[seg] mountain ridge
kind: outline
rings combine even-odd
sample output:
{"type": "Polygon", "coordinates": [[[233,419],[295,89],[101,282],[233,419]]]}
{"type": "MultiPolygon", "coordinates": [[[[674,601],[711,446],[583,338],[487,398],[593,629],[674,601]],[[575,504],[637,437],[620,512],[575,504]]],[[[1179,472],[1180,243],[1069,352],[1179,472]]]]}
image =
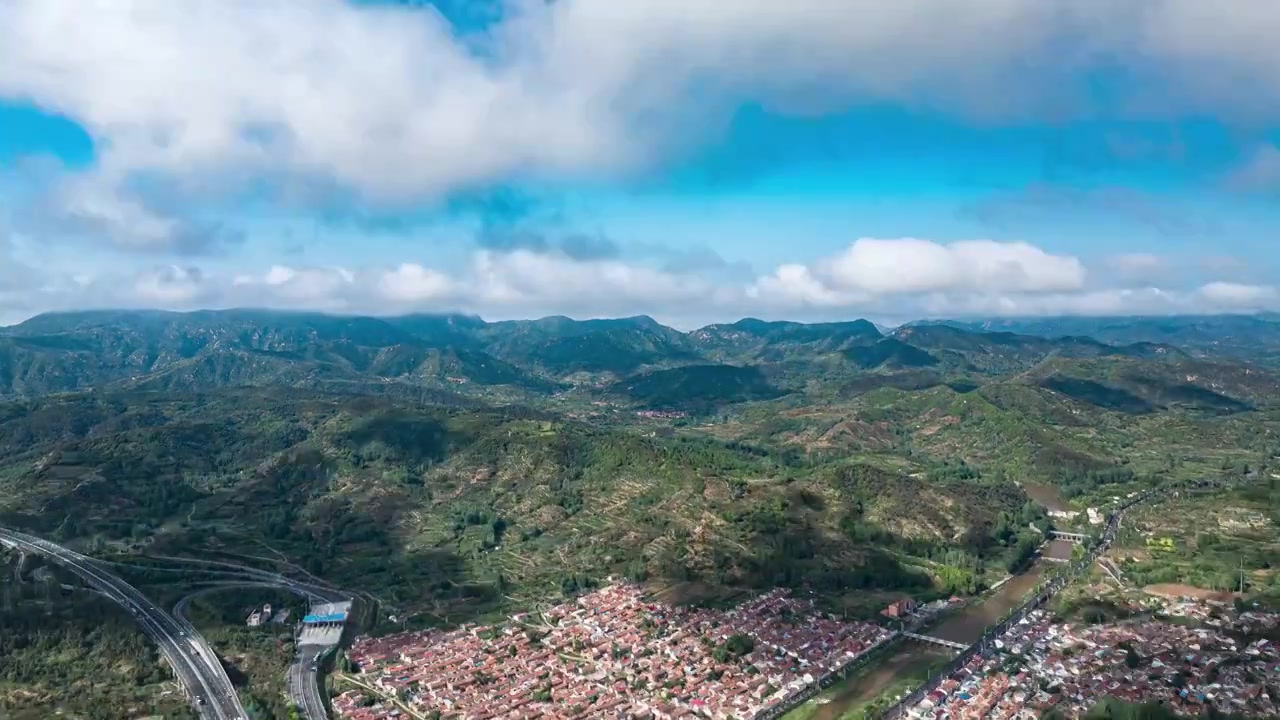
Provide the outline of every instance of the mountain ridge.
{"type": "MultiPolygon", "coordinates": [[[[1104,370],[1138,362],[1135,374],[1153,379],[1144,387],[1151,407],[1163,407],[1170,398],[1184,398],[1190,406],[1243,411],[1262,393],[1242,380],[1251,370],[1232,369],[1231,360],[1207,359],[1171,344],[1148,341],[1107,343],[1085,335],[1055,337],[978,329],[959,323],[912,323],[884,333],[868,320],[810,323],[748,319],[681,332],[646,316],[576,320],[562,316],[489,322],[475,315],[431,314],[379,317],[237,309],[184,313],[157,311],[98,311],[42,315],[0,331],[0,397],[31,397],[49,393],[119,389],[198,391],[221,387],[275,386],[411,396],[429,391],[461,403],[461,396],[515,403],[569,391],[580,397],[599,395],[618,403],[706,412],[737,404],[768,401],[791,395],[861,394],[880,387],[919,388],[931,386],[978,387],[997,378],[1031,371],[1054,358],[1104,370]],[[1193,376],[1217,377],[1231,390],[1199,384],[1208,395],[1195,395],[1193,376]],[[1164,383],[1172,390],[1155,392],[1153,383],[1164,383]]],[[[1271,376],[1259,373],[1254,379],[1271,388],[1271,376]]],[[[1126,402],[1119,406],[1137,410],[1142,403],[1126,402]]],[[[1100,390],[1086,397],[1110,397],[1100,390]]]]}

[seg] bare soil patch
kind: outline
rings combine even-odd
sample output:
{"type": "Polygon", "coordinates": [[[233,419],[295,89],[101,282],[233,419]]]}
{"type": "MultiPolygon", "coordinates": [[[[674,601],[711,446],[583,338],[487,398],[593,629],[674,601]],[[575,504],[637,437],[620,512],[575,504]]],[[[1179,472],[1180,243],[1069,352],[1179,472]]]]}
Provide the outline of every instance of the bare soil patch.
{"type": "Polygon", "coordinates": [[[1167,598],[1188,597],[1203,600],[1211,600],[1228,601],[1233,597],[1233,593],[1222,591],[1214,591],[1184,584],[1172,583],[1163,583],[1145,586],[1142,590],[1148,594],[1167,598]]]}

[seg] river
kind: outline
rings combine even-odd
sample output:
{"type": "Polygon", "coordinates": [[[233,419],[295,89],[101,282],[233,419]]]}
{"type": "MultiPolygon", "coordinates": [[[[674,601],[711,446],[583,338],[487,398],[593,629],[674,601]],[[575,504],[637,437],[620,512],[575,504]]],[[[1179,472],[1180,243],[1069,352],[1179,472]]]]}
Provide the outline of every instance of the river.
{"type": "MultiPolygon", "coordinates": [[[[1046,571],[1048,563],[1042,560],[1036,562],[1025,572],[1009,579],[985,600],[957,611],[937,626],[926,631],[929,635],[968,645],[978,641],[985,629],[999,620],[1011,610],[1021,604],[1022,598],[1039,583],[1046,571]]],[[[1070,559],[1073,545],[1068,541],[1057,540],[1047,544],[1042,550],[1043,555],[1050,558],[1070,559]]]]}
{"type": "MultiPolygon", "coordinates": [[[[922,681],[928,668],[954,657],[955,651],[916,641],[904,641],[894,646],[885,660],[876,662],[843,685],[837,685],[836,694],[809,716],[810,720],[839,720],[853,709],[875,699],[888,690],[900,679],[919,675],[922,681]]],[[[1045,574],[1048,563],[1042,560],[1032,565],[1027,571],[1008,580],[983,601],[957,611],[936,627],[923,631],[930,635],[968,645],[978,640],[986,628],[998,621],[1011,610],[1020,605],[1025,595],[1037,585],[1045,574]]],[[[1071,542],[1055,541],[1044,547],[1043,553],[1048,557],[1071,557],[1071,542]]]]}
{"type": "Polygon", "coordinates": [[[1024,482],[1021,486],[1025,494],[1034,501],[1042,505],[1049,511],[1069,511],[1070,507],[1062,497],[1057,487],[1048,484],[1024,482]]]}
{"type": "Polygon", "coordinates": [[[943,664],[954,656],[952,652],[942,647],[913,642],[900,642],[891,649],[888,657],[863,670],[842,686],[837,685],[838,693],[809,716],[809,720],[839,720],[852,709],[876,699],[902,678],[917,676],[922,682],[931,667],[943,664]]]}

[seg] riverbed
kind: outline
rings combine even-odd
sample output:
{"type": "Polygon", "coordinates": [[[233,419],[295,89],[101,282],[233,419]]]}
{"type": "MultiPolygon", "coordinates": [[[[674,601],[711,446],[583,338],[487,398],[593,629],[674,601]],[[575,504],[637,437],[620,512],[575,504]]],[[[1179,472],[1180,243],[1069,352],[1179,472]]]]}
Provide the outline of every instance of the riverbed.
{"type": "Polygon", "coordinates": [[[817,707],[812,713],[805,716],[806,720],[838,720],[851,711],[874,700],[903,680],[912,679],[922,683],[931,668],[944,663],[954,655],[945,648],[912,642],[896,644],[885,659],[873,663],[842,685],[835,686],[834,695],[827,695],[830,701],[817,707]]]}
{"type": "MultiPolygon", "coordinates": [[[[825,695],[830,700],[805,716],[806,720],[840,720],[844,715],[892,690],[904,679],[927,676],[928,669],[955,656],[956,652],[934,645],[907,640],[894,646],[884,660],[872,663],[845,683],[839,684],[825,695]]],[[[976,642],[987,628],[1000,620],[1011,610],[1020,605],[1023,599],[1042,579],[1050,563],[1042,559],[1026,571],[1007,580],[986,599],[951,614],[938,626],[923,631],[929,635],[967,645],[976,642]]],[[[1042,551],[1047,557],[1070,557],[1071,543],[1064,541],[1053,541],[1042,551]]]]}
{"type": "Polygon", "coordinates": [[[1070,507],[1062,496],[1056,486],[1040,483],[1024,482],[1021,486],[1025,494],[1034,501],[1042,505],[1049,511],[1069,511],[1070,507]]]}

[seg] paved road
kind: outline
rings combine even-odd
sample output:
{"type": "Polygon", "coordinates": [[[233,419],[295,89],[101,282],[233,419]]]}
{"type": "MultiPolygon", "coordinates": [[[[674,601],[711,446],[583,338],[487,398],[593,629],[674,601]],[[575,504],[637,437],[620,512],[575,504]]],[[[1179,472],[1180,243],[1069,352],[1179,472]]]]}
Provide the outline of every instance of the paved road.
{"type": "Polygon", "coordinates": [[[1171,484],[1151,489],[1125,501],[1110,513],[1102,534],[1082,559],[1072,562],[1065,573],[1051,580],[1033,597],[996,625],[987,629],[983,636],[962,653],[958,657],[905,698],[889,708],[881,717],[885,720],[898,720],[946,677],[950,675],[976,653],[985,652],[990,644],[1029,612],[1039,607],[1068,585],[1070,580],[1086,571],[1108,548],[1117,535],[1124,513],[1134,506],[1166,493],[1214,491],[1238,483],[1214,480],[1201,480],[1184,483],[1171,484]]]}
{"type": "MultiPolygon", "coordinates": [[[[295,657],[287,672],[286,694],[302,712],[305,720],[327,720],[328,716],[321,693],[318,673],[311,671],[316,655],[330,648],[326,646],[300,646],[295,649],[295,657]]],[[[178,623],[194,632],[194,627],[187,616],[187,609],[190,601],[201,595],[229,588],[248,587],[269,587],[284,588],[308,599],[323,602],[336,601],[339,596],[335,593],[325,590],[322,596],[314,586],[293,583],[284,577],[279,580],[233,581],[202,589],[183,597],[174,607],[173,614],[178,623]]]]}
{"type": "MultiPolygon", "coordinates": [[[[311,672],[317,653],[329,650],[329,646],[298,646],[294,652],[296,656],[289,666],[285,687],[290,700],[299,708],[306,720],[328,720],[329,714],[325,711],[324,700],[320,693],[320,675],[311,672]]],[[[284,588],[311,601],[336,602],[349,599],[327,589],[270,574],[247,575],[263,579],[228,580],[184,596],[173,608],[174,619],[191,630],[195,630],[187,616],[187,607],[192,600],[205,594],[229,588],[284,588]]]]}
{"type": "Polygon", "coordinates": [[[308,720],[324,720],[328,717],[321,693],[318,674],[312,670],[316,656],[329,648],[325,646],[298,646],[297,655],[288,672],[288,693],[308,720]]]}
{"type": "MultiPolygon", "coordinates": [[[[322,584],[318,582],[302,581],[274,572],[237,563],[168,556],[150,556],[155,559],[219,569],[211,569],[207,571],[210,575],[218,575],[224,577],[223,586],[230,586],[235,583],[244,583],[283,588],[297,595],[321,602],[339,602],[351,599],[351,594],[340,590],[329,584],[322,584]]],[[[162,568],[146,566],[151,572],[188,572],[184,569],[162,568]]],[[[103,564],[125,567],[142,567],[131,563],[109,562],[103,561],[103,564]]]]}
{"type": "Polygon", "coordinates": [[[227,675],[206,641],[187,624],[183,624],[159,609],[139,591],[105,570],[101,565],[90,558],[37,537],[14,531],[0,528],[0,543],[24,552],[40,554],[78,576],[89,585],[128,610],[133,614],[146,634],[155,641],[180,682],[187,690],[202,717],[214,720],[241,720],[247,716],[227,675]]]}

